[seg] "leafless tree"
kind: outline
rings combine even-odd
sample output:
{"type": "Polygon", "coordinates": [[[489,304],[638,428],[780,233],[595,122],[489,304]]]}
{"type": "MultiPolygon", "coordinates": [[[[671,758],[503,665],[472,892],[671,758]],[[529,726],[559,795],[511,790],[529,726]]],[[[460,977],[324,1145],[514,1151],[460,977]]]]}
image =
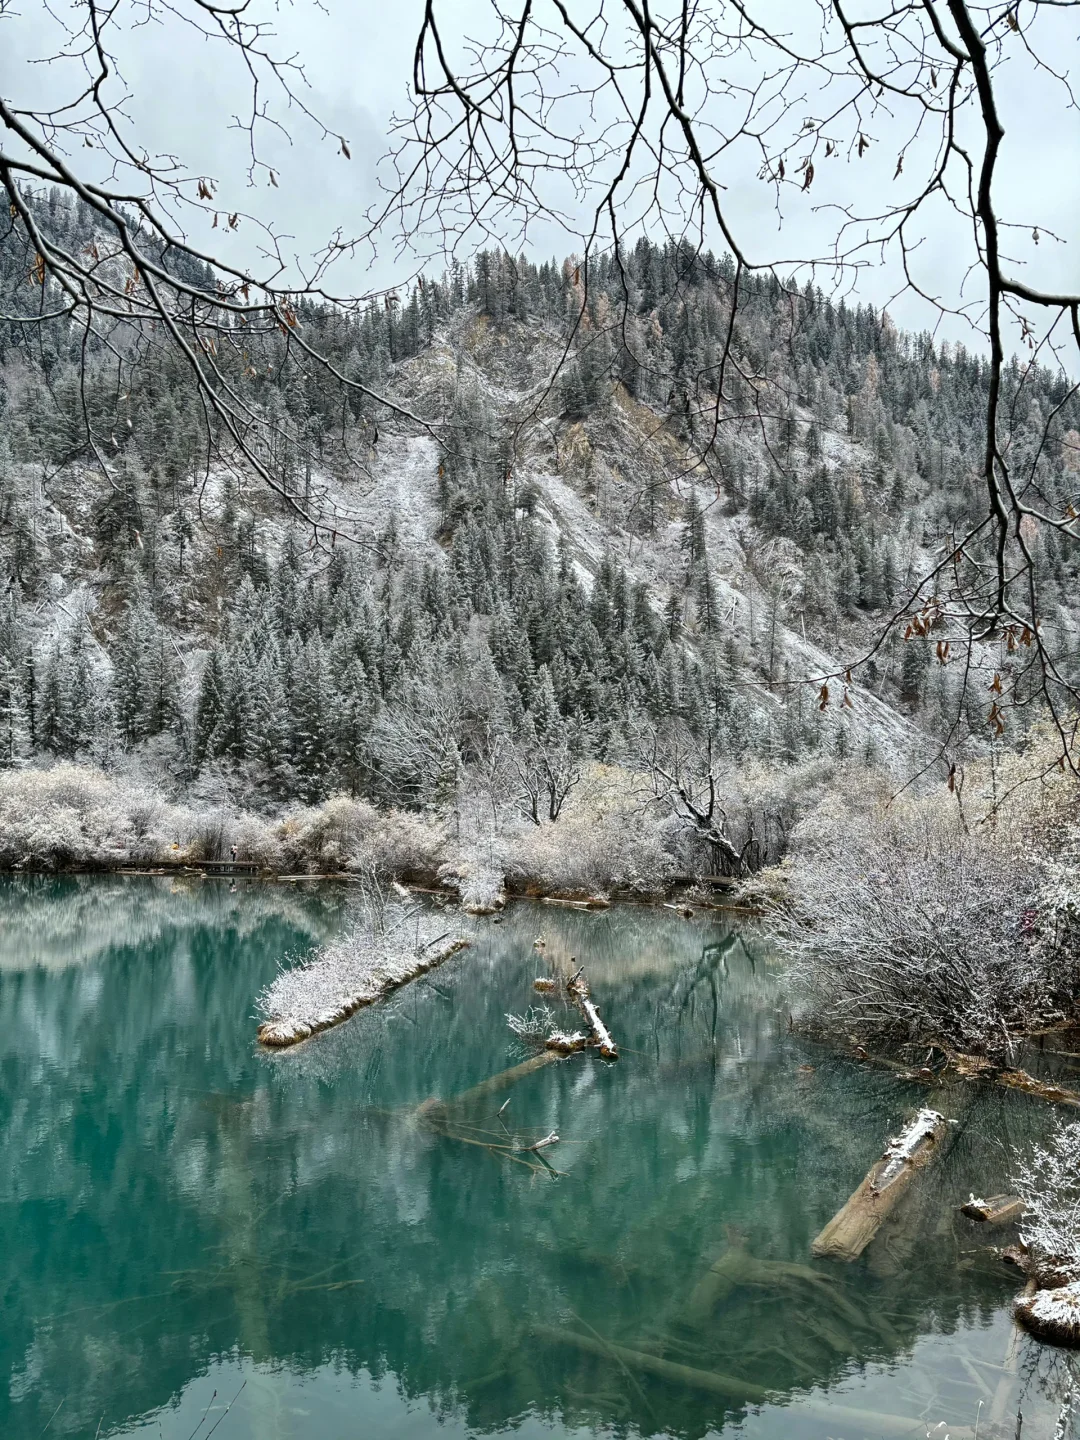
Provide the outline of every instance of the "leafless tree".
{"type": "Polygon", "coordinates": [[[519,786],[521,811],[536,825],[540,826],[545,818],[552,823],[558,821],[567,798],[582,779],[582,767],[577,747],[566,732],[557,736],[538,739],[521,747],[514,755],[513,763],[519,786]]]}
{"type": "Polygon", "coordinates": [[[741,846],[733,837],[726,809],[721,799],[727,788],[710,739],[702,744],[676,726],[674,732],[664,737],[654,730],[638,738],[637,761],[651,782],[655,800],[664,802],[680,822],[694,832],[709,850],[713,872],[745,876],[753,866],[762,864],[761,847],[751,815],[741,846]]]}

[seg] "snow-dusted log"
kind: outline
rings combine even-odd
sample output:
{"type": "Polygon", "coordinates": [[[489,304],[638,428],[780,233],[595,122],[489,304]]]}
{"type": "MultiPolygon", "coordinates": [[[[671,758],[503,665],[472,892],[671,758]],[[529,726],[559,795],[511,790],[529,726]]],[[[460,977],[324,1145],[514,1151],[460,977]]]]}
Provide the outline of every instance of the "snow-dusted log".
{"type": "Polygon", "coordinates": [[[859,1257],[874,1238],[884,1219],[908,1188],[915,1174],[940,1153],[949,1131],[948,1121],[937,1111],[924,1107],[902,1133],[888,1142],[882,1155],[837,1215],[827,1224],[814,1241],[811,1248],[814,1255],[852,1261],[859,1257]]]}
{"type": "Polygon", "coordinates": [[[567,993],[577,1006],[589,1027],[591,1042],[599,1047],[601,1056],[610,1059],[618,1059],[617,1047],[610,1033],[601,1018],[591,997],[588,985],[580,969],[567,983],[567,993]]]}
{"type": "Polygon", "coordinates": [[[554,1052],[560,1055],[567,1055],[584,1049],[589,1042],[589,1037],[584,1032],[578,1031],[569,1032],[560,1030],[553,1030],[544,1043],[546,1048],[549,1052],[554,1052]]]}
{"type": "Polygon", "coordinates": [[[1033,1294],[1026,1293],[1015,1303],[1014,1314],[1018,1322],[1039,1339],[1063,1346],[1080,1347],[1080,1280],[1058,1288],[1038,1290],[1033,1294]]]}
{"type": "Polygon", "coordinates": [[[344,946],[330,947],[309,964],[282,973],[260,998],[261,1007],[270,1014],[257,1030],[258,1041],[268,1048],[283,1048],[301,1042],[346,1020],[357,1012],[446,961],[472,942],[460,935],[447,941],[393,953],[373,940],[371,952],[366,955],[344,946]],[[337,987],[339,993],[327,1002],[327,993],[337,987]]]}
{"type": "Polygon", "coordinates": [[[1023,1200],[1015,1195],[1005,1194],[992,1196],[986,1199],[972,1197],[960,1207],[962,1214],[971,1219],[993,1225],[1006,1223],[1018,1219],[1023,1215],[1025,1208],[1023,1200]]]}

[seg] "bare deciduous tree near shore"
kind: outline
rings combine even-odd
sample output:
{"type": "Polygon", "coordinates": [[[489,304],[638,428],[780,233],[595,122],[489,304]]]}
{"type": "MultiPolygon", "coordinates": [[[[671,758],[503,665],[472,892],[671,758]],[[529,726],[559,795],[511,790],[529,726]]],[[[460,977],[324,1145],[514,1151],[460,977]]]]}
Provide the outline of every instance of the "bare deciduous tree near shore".
{"type": "MultiPolygon", "coordinates": [[[[1063,115],[1074,105],[1068,79],[1057,69],[1053,35],[1080,0],[1030,0],[993,6],[943,0],[855,8],[824,0],[780,29],[768,8],[733,0],[652,6],[643,0],[518,0],[510,9],[493,5],[475,42],[460,34],[460,12],[442,0],[426,0],[414,55],[411,107],[395,129],[386,197],[357,237],[334,237],[300,279],[287,280],[282,246],[268,232],[261,274],[249,274],[187,238],[196,215],[235,228],[244,218],[197,167],[144,150],[127,126],[116,44],[146,22],[189,25],[241,64],[251,104],[240,124],[250,143],[249,180],[278,181],[261,154],[261,136],[278,122],[268,91],[347,157],[348,139],[324,127],[306,106],[299,64],[275,53],[273,34],[248,4],[152,0],[138,7],[80,0],[62,24],[62,49],[81,77],[69,96],[47,108],[21,108],[0,97],[0,178],[27,250],[27,277],[37,299],[16,316],[26,326],[65,320],[122,371],[153,347],[174,351],[193,374],[203,403],[241,458],[268,486],[282,488],[262,456],[270,419],[246,398],[220,357],[242,364],[247,336],[275,337],[293,364],[330,371],[344,390],[359,388],[376,413],[422,427],[429,419],[343,374],[307,340],[297,312],[306,299],[350,309],[357,301],[332,291],[330,266],[361,247],[415,239],[418,261],[473,248],[481,240],[517,245],[538,221],[557,224],[581,244],[576,313],[561,356],[589,337],[589,258],[606,248],[618,262],[628,238],[641,233],[727,249],[733,258],[723,350],[684,400],[694,431],[686,472],[724,480],[718,440],[729,423],[758,422],[766,446],[779,399],[739,344],[740,285],[751,272],[771,271],[788,290],[794,331],[802,302],[796,279],[849,287],[866,268],[892,259],[901,289],[920,296],[939,315],[966,318],[989,352],[983,455],[984,511],[969,528],[949,534],[854,669],[892,633],[948,635],[961,664],[997,651],[1014,658],[1012,678],[988,699],[987,725],[996,730],[1010,701],[1037,694],[1048,708],[1060,741],[1050,764],[1076,769],[1076,694],[1045,643],[1032,537],[1041,530],[1072,546],[1080,537],[1080,496],[1053,507],[1039,491],[1039,447],[1018,463],[1009,444],[1028,369],[1007,381],[1009,346],[1025,346],[1029,362],[1076,368],[1080,296],[1023,279],[1009,237],[1046,237],[1037,216],[1003,217],[999,210],[1004,66],[1060,96],[1063,115]],[[815,211],[829,238],[813,251],[767,256],[729,202],[728,183],[755,179],[772,188],[778,211],[799,193],[812,198],[830,161],[849,158],[887,199],[830,201],[815,211]],[[102,236],[87,253],[73,254],[25,204],[28,186],[56,186],[87,206],[102,236]],[[919,269],[919,245],[940,216],[950,217],[969,271],[962,292],[941,295],[919,269]]],[[[285,491],[282,496],[322,541],[350,522],[285,491]]],[[[519,438],[539,415],[554,374],[519,416],[519,438]]],[[[606,325],[628,345],[630,295],[606,325]]],[[[844,670],[814,677],[825,705],[844,670]]],[[[88,440],[107,475],[106,459],[88,416],[88,440]]]]}

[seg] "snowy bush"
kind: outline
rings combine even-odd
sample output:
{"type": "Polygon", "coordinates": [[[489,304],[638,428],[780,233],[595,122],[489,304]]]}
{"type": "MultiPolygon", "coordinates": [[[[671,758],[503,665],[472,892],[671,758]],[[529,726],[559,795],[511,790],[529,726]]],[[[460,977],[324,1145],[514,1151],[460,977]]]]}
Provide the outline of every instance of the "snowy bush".
{"type": "Polygon", "coordinates": [[[93,866],[132,860],[147,861],[160,857],[169,850],[177,827],[177,814],[159,797],[147,789],[88,767],[62,764],[50,769],[0,772],[0,865],[57,868],[68,866],[93,866]]]}
{"type": "Polygon", "coordinates": [[[1080,979],[1075,956],[1062,949],[1060,930],[1042,924],[1045,880],[1038,849],[1053,847],[1055,811],[1036,796],[982,822],[966,818],[950,792],[887,804],[873,782],[862,789],[828,796],[792,833],[793,852],[782,869],[783,897],[773,908],[774,935],[816,1013],[835,1025],[854,1027],[864,1038],[934,1042],[963,1051],[1009,1057],[1015,1033],[1074,1013],[1080,997],[1080,979]]]}
{"type": "Polygon", "coordinates": [[[436,875],[440,883],[449,885],[458,891],[463,909],[479,913],[488,913],[503,906],[506,901],[503,863],[493,854],[482,854],[474,849],[440,866],[436,875]]]}
{"type": "Polygon", "coordinates": [[[275,836],[285,868],[292,871],[369,870],[384,878],[415,870],[436,870],[441,855],[442,835],[437,821],[412,813],[380,812],[368,802],[336,795],[319,806],[293,812],[276,827],[275,836]]]}
{"type": "Polygon", "coordinates": [[[1080,1121],[1059,1124],[1049,1142],[1037,1148],[1030,1159],[1019,1167],[1013,1177],[1013,1188],[1026,1205],[1022,1233],[1040,1279],[1060,1283],[1080,1280],[1080,1121]]]}
{"type": "Polygon", "coordinates": [[[558,821],[529,827],[508,847],[508,872],[520,881],[540,883],[544,888],[589,891],[611,888],[652,893],[663,889],[676,867],[671,845],[674,831],[672,820],[643,802],[640,788],[628,772],[595,765],[566,804],[558,821]]]}

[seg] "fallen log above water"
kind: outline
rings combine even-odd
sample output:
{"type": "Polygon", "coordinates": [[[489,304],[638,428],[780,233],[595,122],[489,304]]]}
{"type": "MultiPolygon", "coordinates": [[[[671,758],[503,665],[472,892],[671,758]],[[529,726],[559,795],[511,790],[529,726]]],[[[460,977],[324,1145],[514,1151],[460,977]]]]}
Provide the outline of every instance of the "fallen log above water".
{"type": "Polygon", "coordinates": [[[601,1056],[610,1059],[618,1059],[617,1047],[610,1033],[601,1018],[591,997],[588,985],[581,969],[567,982],[567,993],[577,1006],[590,1028],[591,1043],[599,1047],[601,1056]]]}
{"type": "Polygon", "coordinates": [[[1006,1223],[1021,1217],[1025,1208],[1023,1201],[1017,1196],[1007,1194],[991,1196],[987,1199],[973,1197],[960,1207],[962,1214],[967,1218],[993,1225],[1006,1223]]]}
{"type": "Polygon", "coordinates": [[[421,951],[399,971],[389,974],[373,971],[362,989],[343,997],[335,1004],[308,1018],[298,1019],[276,1016],[258,1026],[257,1037],[259,1043],[269,1048],[278,1049],[294,1045],[343,1022],[363,1008],[382,999],[405,984],[438,966],[472,942],[460,936],[437,950],[421,951]]]}
{"type": "Polygon", "coordinates": [[[760,1404],[766,1402],[767,1394],[764,1388],[738,1378],[685,1365],[601,1339],[546,1325],[537,1324],[531,1327],[531,1334],[548,1343],[571,1346],[586,1353],[612,1360],[631,1369],[635,1369],[686,1387],[702,1390],[739,1404],[760,1404]]]}
{"type": "Polygon", "coordinates": [[[923,1109],[900,1135],[889,1141],[882,1155],[843,1207],[814,1240],[811,1248],[813,1255],[851,1261],[859,1257],[874,1238],[884,1219],[908,1188],[916,1173],[940,1153],[949,1131],[948,1121],[938,1111],[923,1109]]]}

